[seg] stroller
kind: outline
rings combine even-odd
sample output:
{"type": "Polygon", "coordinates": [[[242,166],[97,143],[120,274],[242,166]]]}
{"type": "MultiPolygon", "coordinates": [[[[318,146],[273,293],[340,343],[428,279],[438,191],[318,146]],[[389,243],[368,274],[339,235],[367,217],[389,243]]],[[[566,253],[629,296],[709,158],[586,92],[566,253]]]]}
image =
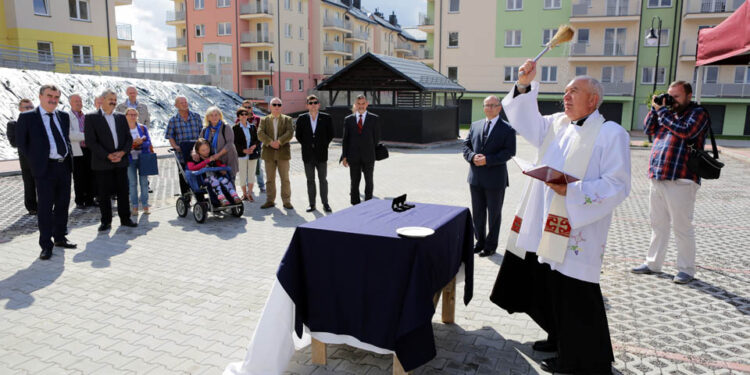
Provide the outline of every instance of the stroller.
{"type": "Polygon", "coordinates": [[[208,172],[213,172],[226,171],[231,182],[233,179],[231,168],[227,167],[210,167],[204,168],[198,171],[190,171],[186,166],[196,141],[188,141],[184,142],[180,142],[181,153],[172,148],[168,150],[173,153],[178,166],[178,171],[185,179],[189,186],[189,191],[177,199],[176,206],[177,213],[181,217],[186,217],[194,194],[196,198],[196,202],[193,206],[193,216],[197,223],[204,223],[209,213],[225,215],[227,212],[236,217],[241,217],[244,212],[244,205],[242,202],[238,203],[233,203],[226,206],[222,206],[213,190],[208,188],[204,182],[202,176],[208,172]]]}

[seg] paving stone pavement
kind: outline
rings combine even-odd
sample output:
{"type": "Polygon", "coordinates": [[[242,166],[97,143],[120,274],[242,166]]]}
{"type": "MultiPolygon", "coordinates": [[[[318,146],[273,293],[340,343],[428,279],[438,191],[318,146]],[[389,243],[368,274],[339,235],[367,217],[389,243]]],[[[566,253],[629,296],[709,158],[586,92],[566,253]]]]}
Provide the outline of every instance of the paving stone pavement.
{"type": "MultiPolygon", "coordinates": [[[[292,201],[297,210],[259,210],[260,200],[248,205],[243,217],[211,217],[203,224],[175,215],[173,194],[178,190],[173,160],[160,160],[162,175],[152,180],[154,213],[138,217],[138,228],[115,228],[105,235],[95,231],[99,212],[72,210],[69,239],[80,246],[75,250],[55,249],[51,261],[39,261],[34,217],[23,216],[20,176],[0,178],[0,197],[3,201],[0,230],[0,374],[218,374],[228,363],[242,359],[269,292],[277,267],[296,226],[322,216],[321,212],[304,213],[307,202],[303,173],[297,148],[292,168],[292,201]]],[[[601,281],[616,358],[614,368],[621,374],[750,374],[750,262],[746,245],[750,240],[750,227],[745,220],[750,209],[750,164],[731,157],[722,157],[727,164],[719,181],[707,181],[699,191],[695,217],[699,268],[696,280],[683,286],[672,283],[673,263],[667,264],[663,275],[633,275],[628,270],[642,262],[649,241],[647,160],[649,150],[633,148],[633,188],[630,197],[615,211],[601,281]]],[[[509,315],[487,300],[503,255],[498,254],[488,259],[476,259],[474,299],[469,306],[457,305],[455,325],[439,323],[440,308],[433,319],[438,356],[414,372],[418,374],[543,374],[537,363],[548,355],[532,351],[531,342],[542,338],[542,331],[524,315],[509,315]]],[[[375,166],[375,196],[382,198],[407,193],[412,201],[470,206],[466,166],[457,146],[423,150],[391,150],[391,157],[375,166]]],[[[289,374],[390,374],[392,358],[341,345],[330,346],[327,366],[312,366],[309,348],[296,353],[289,365],[289,374]]],[[[348,170],[331,161],[329,168],[330,201],[335,210],[348,207],[348,170]]],[[[504,243],[522,186],[520,172],[511,167],[511,186],[506,194],[500,243],[504,243]]],[[[519,137],[518,155],[531,160],[534,150],[519,137]]],[[[676,252],[672,243],[666,260],[674,262],[676,252]]],[[[330,155],[336,159],[340,152],[335,146],[330,155]]]]}

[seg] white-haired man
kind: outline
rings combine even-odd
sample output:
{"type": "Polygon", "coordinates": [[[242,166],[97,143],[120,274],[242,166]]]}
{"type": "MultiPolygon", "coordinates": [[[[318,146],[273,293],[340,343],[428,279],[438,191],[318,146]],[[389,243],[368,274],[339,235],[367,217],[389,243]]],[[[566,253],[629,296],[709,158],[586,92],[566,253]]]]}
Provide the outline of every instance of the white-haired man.
{"type": "Polygon", "coordinates": [[[138,114],[137,122],[150,128],[150,116],[148,108],[146,104],[137,100],[137,95],[138,93],[136,87],[132,86],[128,86],[126,90],[127,99],[116,107],[116,111],[124,114],[128,108],[135,108],[138,114]]]}
{"type": "Polygon", "coordinates": [[[603,92],[600,82],[590,77],[576,77],[565,87],[564,112],[543,116],[539,112],[537,100],[540,83],[532,81],[536,74],[536,64],[528,59],[519,69],[519,78],[513,90],[503,99],[502,104],[511,126],[538,150],[536,164],[549,166],[579,179],[566,184],[546,183],[533,178],[528,182],[522,203],[514,221],[506,253],[491,299],[511,312],[527,312],[549,335],[547,345],[547,351],[556,351],[558,356],[541,361],[542,369],[553,372],[576,373],[611,373],[611,363],[614,359],[599,281],[603,255],[613,210],[630,192],[629,134],[617,123],[607,120],[597,111],[603,100],[603,92]]]}

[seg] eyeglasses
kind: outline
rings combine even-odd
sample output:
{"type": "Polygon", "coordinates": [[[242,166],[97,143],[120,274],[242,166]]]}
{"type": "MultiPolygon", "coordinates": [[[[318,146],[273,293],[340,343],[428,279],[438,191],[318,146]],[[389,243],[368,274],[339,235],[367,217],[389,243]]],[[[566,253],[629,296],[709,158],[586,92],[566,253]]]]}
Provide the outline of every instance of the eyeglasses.
{"type": "Polygon", "coordinates": [[[27,106],[20,108],[24,111],[32,110],[35,108],[32,106],[27,106]]]}
{"type": "Polygon", "coordinates": [[[252,108],[252,106],[244,106],[242,107],[248,110],[251,110],[252,108]]]}
{"type": "Polygon", "coordinates": [[[491,108],[496,107],[501,105],[499,104],[484,104],[483,107],[487,108],[491,108]]]}
{"type": "Polygon", "coordinates": [[[271,106],[277,107],[281,107],[283,105],[280,103],[272,103],[271,106]]]}
{"type": "Polygon", "coordinates": [[[246,116],[250,115],[246,112],[243,112],[239,113],[239,116],[246,116]]]}
{"type": "Polygon", "coordinates": [[[311,101],[307,103],[309,104],[307,105],[316,105],[320,103],[317,101],[311,101]]]}

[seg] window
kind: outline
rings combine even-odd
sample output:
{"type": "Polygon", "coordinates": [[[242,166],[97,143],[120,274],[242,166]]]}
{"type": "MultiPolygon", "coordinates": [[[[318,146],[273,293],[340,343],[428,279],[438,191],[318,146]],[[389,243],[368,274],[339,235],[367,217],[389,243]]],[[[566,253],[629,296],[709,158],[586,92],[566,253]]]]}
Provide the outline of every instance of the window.
{"type": "Polygon", "coordinates": [[[300,26],[299,29],[299,40],[304,40],[304,27],[300,26]]]}
{"type": "Polygon", "coordinates": [[[195,25],[195,37],[204,37],[205,35],[205,25],[201,24],[197,25],[195,25]]]}
{"type": "Polygon", "coordinates": [[[626,28],[605,28],[604,48],[603,55],[608,56],[621,56],[625,55],[626,28]]]}
{"type": "Polygon", "coordinates": [[[292,52],[290,51],[285,51],[285,64],[288,65],[292,65],[292,52]]]}
{"type": "Polygon", "coordinates": [[[518,77],[518,67],[506,66],[504,69],[504,82],[513,82],[517,81],[518,77]]]}
{"type": "Polygon", "coordinates": [[[218,35],[221,36],[231,35],[231,23],[229,22],[221,22],[223,23],[218,23],[218,35]]]}
{"type": "Polygon", "coordinates": [[[299,64],[300,66],[304,66],[304,53],[300,52],[299,55],[299,64]]]}
{"type": "Polygon", "coordinates": [[[34,14],[39,15],[50,16],[49,11],[48,0],[34,0],[33,2],[34,14]]]}
{"type": "Polygon", "coordinates": [[[561,9],[561,0],[544,0],[544,9],[561,9]]]}
{"type": "Polygon", "coordinates": [[[750,83],[750,67],[741,66],[737,66],[735,70],[735,76],[734,83],[742,84],[745,83],[750,83]]]}
{"type": "Polygon", "coordinates": [[[298,3],[298,11],[301,15],[303,12],[303,7],[302,0],[299,0],[298,3]]]}
{"type": "Polygon", "coordinates": [[[293,79],[289,78],[285,80],[285,91],[292,91],[292,80],[293,79]]]}
{"type": "Polygon", "coordinates": [[[38,58],[39,62],[46,63],[53,63],[52,42],[37,42],[38,58]]]}
{"type": "Polygon", "coordinates": [[[505,35],[505,46],[508,47],[520,47],[521,45],[521,30],[506,30],[505,35]]]}
{"type": "Polygon", "coordinates": [[[449,49],[451,47],[458,47],[459,39],[459,33],[457,32],[449,32],[448,45],[449,49]]]}
{"type": "Polygon", "coordinates": [[[230,7],[230,0],[217,0],[217,8],[223,8],[230,7]]]}
{"type": "Polygon", "coordinates": [[[456,67],[448,67],[448,78],[453,81],[457,83],[458,68],[456,67]]]}
{"type": "Polygon", "coordinates": [[[289,38],[293,38],[292,33],[292,25],[290,24],[285,24],[285,37],[289,38]]]}
{"type": "Polygon", "coordinates": [[[578,76],[583,76],[588,75],[587,68],[586,66],[576,66],[575,69],[575,75],[578,76]]]}
{"type": "Polygon", "coordinates": [[[454,13],[459,12],[459,0],[450,0],[450,4],[449,11],[450,13],[454,13]]]}
{"type": "Polygon", "coordinates": [[[304,80],[300,79],[299,81],[298,79],[298,91],[303,91],[304,89],[304,80]]]}
{"type": "MultiPolygon", "coordinates": [[[[284,0],[284,8],[287,10],[292,10],[291,1],[292,0],[284,0]]],[[[287,90],[290,91],[292,90],[287,90]]]]}
{"type": "Polygon", "coordinates": [[[187,63],[188,61],[188,56],[187,54],[183,54],[182,57],[182,62],[183,62],[187,63]]]}
{"type": "Polygon", "coordinates": [[[671,7],[673,1],[669,0],[648,0],[648,6],[649,8],[662,7],[671,7]]]}
{"type": "Polygon", "coordinates": [[[544,83],[552,83],[557,82],[557,67],[555,66],[542,66],[541,73],[541,82],[544,83]]]}
{"type": "Polygon", "coordinates": [[[92,47],[90,46],[73,45],[72,48],[73,60],[74,64],[79,65],[92,65],[93,62],[92,57],[92,47]]]}
{"type": "MultiPolygon", "coordinates": [[[[668,29],[662,29],[658,40],[660,46],[664,47],[669,45],[669,38],[670,30],[668,29]]],[[[649,47],[656,47],[656,43],[655,41],[653,45],[647,43],[649,42],[644,37],[644,46],[649,47]]]]}
{"type": "Polygon", "coordinates": [[[195,10],[199,10],[204,9],[204,0],[194,0],[194,8],[195,10]]]}
{"type": "Polygon", "coordinates": [[[197,51],[196,54],[196,63],[201,64],[203,63],[203,53],[199,51],[197,51]]]}
{"type": "Polygon", "coordinates": [[[589,43],[589,29],[585,28],[582,28],[577,30],[577,42],[581,44],[585,44],[588,45],[589,43]]]}
{"type": "Polygon", "coordinates": [[[706,68],[705,66],[704,77],[704,83],[710,84],[714,84],[717,83],[718,79],[719,68],[716,66],[707,66],[706,68]]]}
{"type": "Polygon", "coordinates": [[[89,5],[87,0],[69,0],[69,13],[71,19],[90,21],[89,14],[89,5]]]}
{"type": "Polygon", "coordinates": [[[522,10],[523,8],[523,0],[507,0],[506,3],[506,10],[522,10]]]}
{"type": "Polygon", "coordinates": [[[602,76],[601,83],[620,83],[624,82],[624,74],[625,66],[603,66],[602,69],[602,76]]]}
{"type": "Polygon", "coordinates": [[[542,44],[542,45],[546,45],[549,42],[556,32],[556,29],[543,29],[542,44]]]}
{"type": "MultiPolygon", "coordinates": [[[[641,84],[654,84],[654,67],[643,67],[642,72],[642,77],[641,84]]],[[[657,78],[657,84],[664,84],[665,76],[664,78],[665,72],[665,67],[659,67],[657,78]]]]}

